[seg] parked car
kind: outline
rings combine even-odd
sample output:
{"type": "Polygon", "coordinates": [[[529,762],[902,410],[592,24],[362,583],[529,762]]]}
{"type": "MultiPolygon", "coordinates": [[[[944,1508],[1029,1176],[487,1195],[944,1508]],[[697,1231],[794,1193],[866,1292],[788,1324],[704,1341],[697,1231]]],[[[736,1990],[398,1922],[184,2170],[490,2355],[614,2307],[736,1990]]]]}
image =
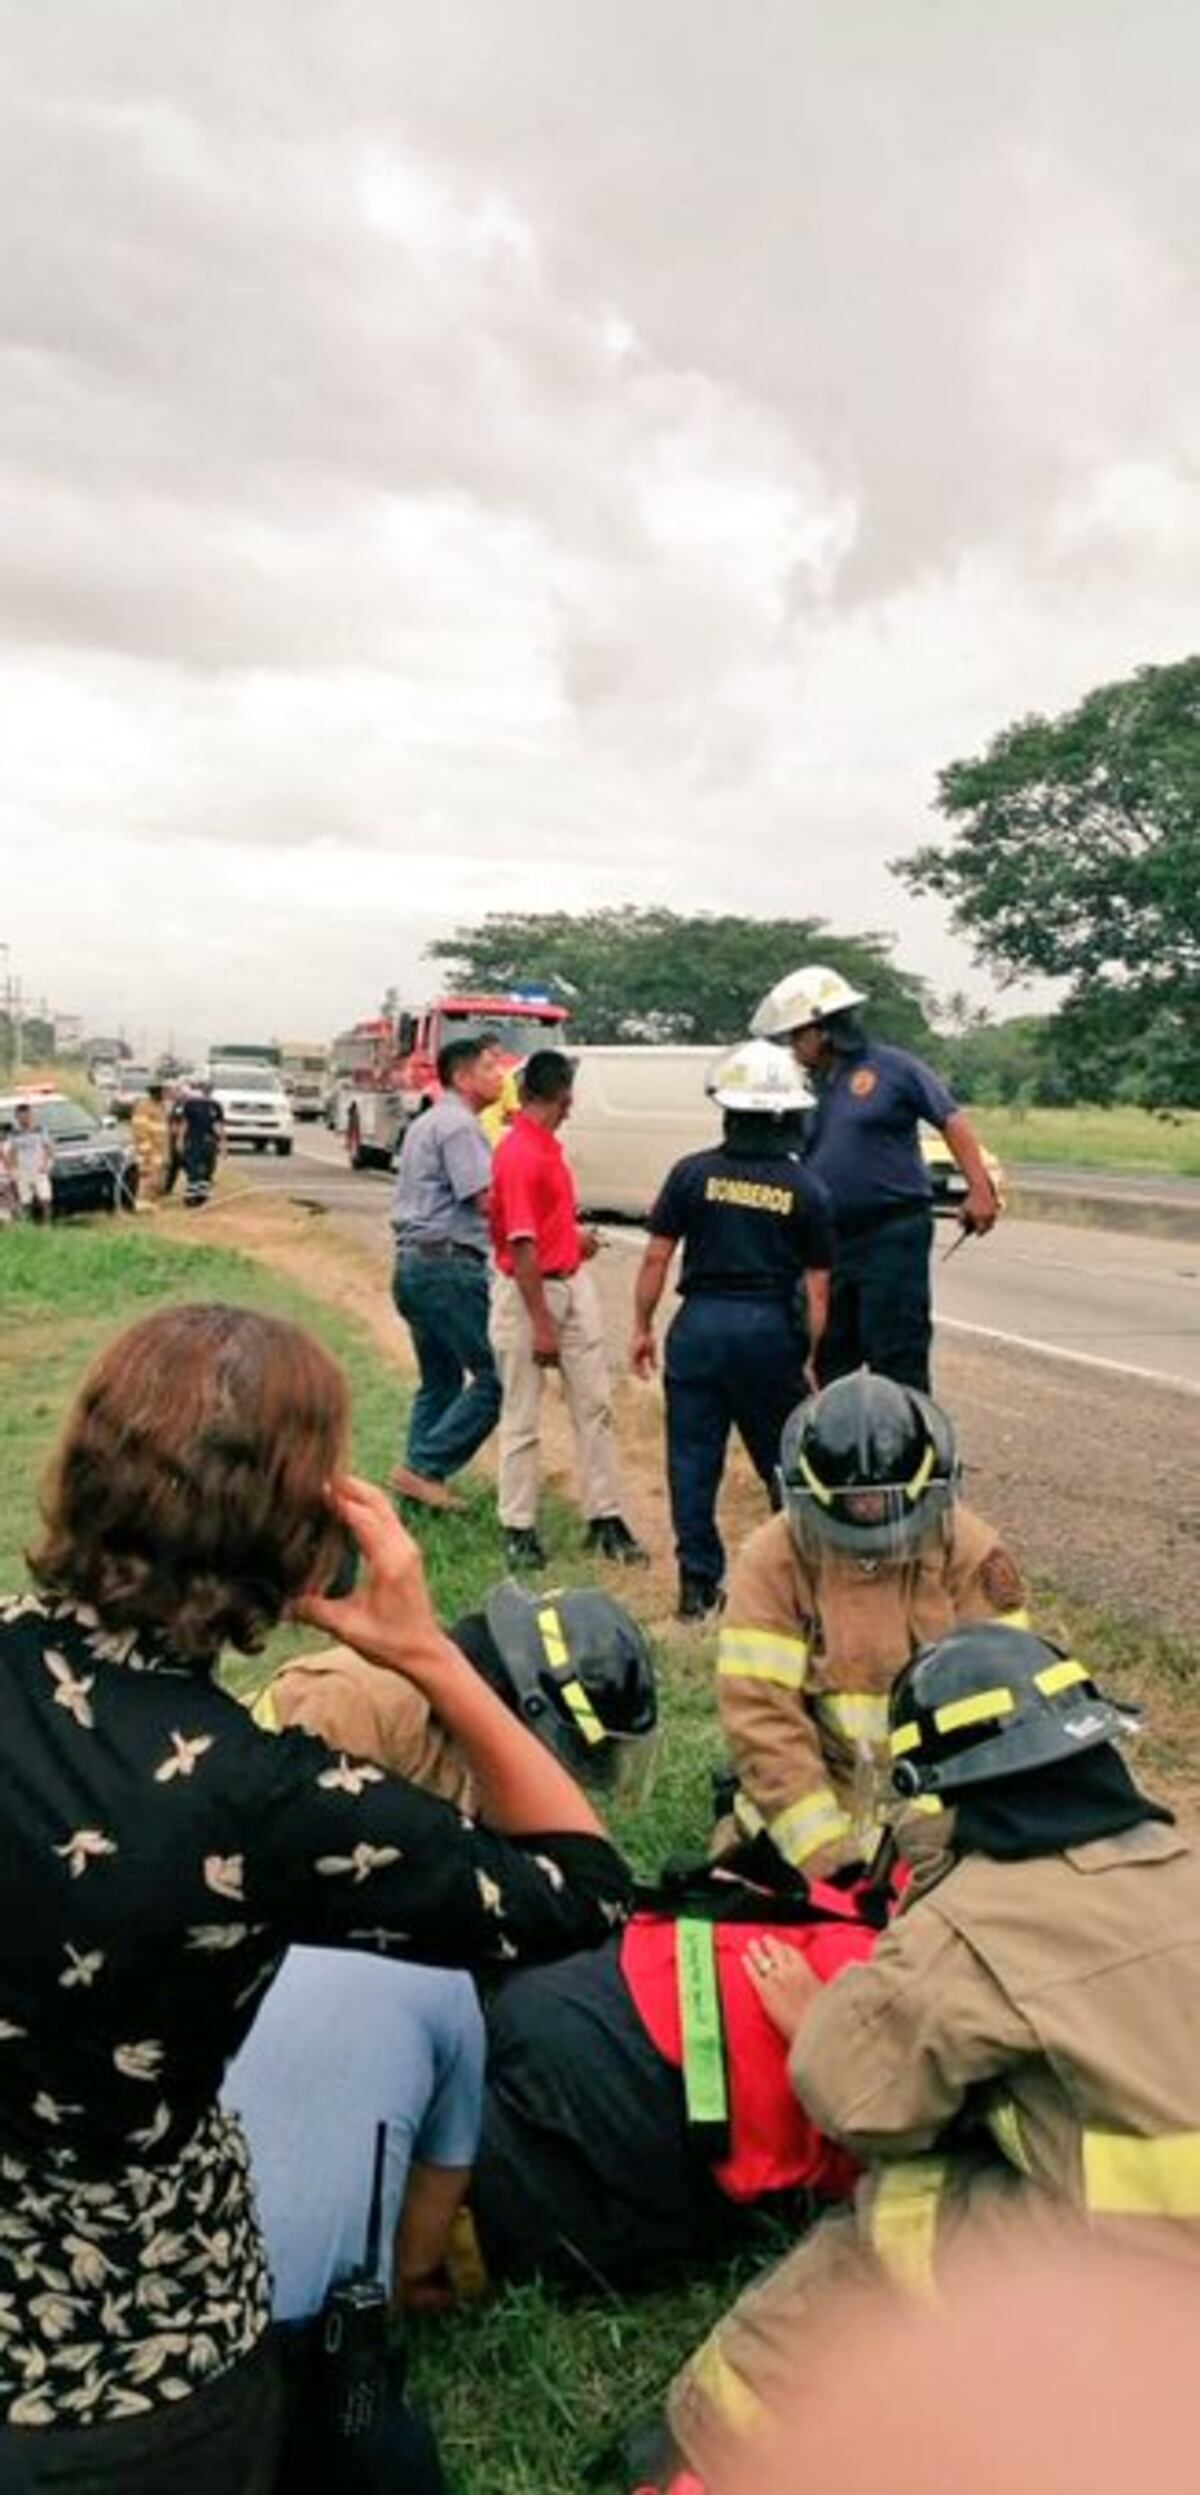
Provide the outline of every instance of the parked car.
{"type": "Polygon", "coordinates": [[[132,1209],[137,1197],[138,1165],[129,1139],[111,1123],[102,1123],[84,1106],[60,1092],[33,1089],[0,1095],[0,1140],[13,1132],[17,1103],[27,1101],[33,1110],[35,1124],[45,1133],[52,1147],[52,1211],[55,1218],[80,1212],[132,1209]]]}
{"type": "Polygon", "coordinates": [[[223,1064],[210,1063],[206,1077],[225,1118],[224,1138],[226,1148],[245,1143],[260,1153],[272,1148],[280,1157],[293,1153],[293,1115],[279,1075],[275,1069],[247,1064],[223,1064]]]}

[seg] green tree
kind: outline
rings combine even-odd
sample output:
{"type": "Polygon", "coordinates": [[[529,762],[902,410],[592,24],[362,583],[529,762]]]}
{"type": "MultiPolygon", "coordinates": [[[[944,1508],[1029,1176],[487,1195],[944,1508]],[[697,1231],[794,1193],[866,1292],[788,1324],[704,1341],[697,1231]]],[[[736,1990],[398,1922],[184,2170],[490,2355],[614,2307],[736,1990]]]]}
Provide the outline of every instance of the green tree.
{"type": "Polygon", "coordinates": [[[456,987],[500,991],[537,985],[571,1005],[574,1037],[593,1042],[628,1041],[729,1044],[745,1034],[752,1012],[767,988],[808,960],[826,961],[870,994],[873,1032],[903,1045],[924,1047],[930,1038],[922,981],[892,966],[887,939],[871,934],[845,938],[829,933],[821,920],[759,920],[728,915],[681,915],[666,909],[625,906],[575,915],[492,913],[476,926],[460,928],[427,949],[456,987]]]}
{"type": "Polygon", "coordinates": [[[1058,719],[1028,718],[1003,731],[979,758],[951,763],[939,776],[937,807],[956,829],[951,846],[927,845],[892,868],[913,891],[938,893],[951,902],[953,923],[973,938],[977,956],[1009,979],[1042,974],[1072,983],[1055,1033],[1054,1054],[1091,1097],[1131,1096],[1162,1107],[1164,1081],[1176,1106],[1200,1103],[1200,660],[1193,657],[1098,689],[1058,719]]]}

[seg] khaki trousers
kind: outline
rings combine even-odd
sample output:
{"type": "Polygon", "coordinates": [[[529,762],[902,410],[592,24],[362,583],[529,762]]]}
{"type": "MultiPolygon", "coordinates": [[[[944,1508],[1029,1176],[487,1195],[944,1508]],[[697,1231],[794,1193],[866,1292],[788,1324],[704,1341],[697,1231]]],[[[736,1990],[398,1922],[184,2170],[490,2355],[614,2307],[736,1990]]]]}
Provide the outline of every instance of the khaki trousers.
{"type": "Polygon", "coordinates": [[[998,2161],[930,2155],[881,2163],[862,2180],[854,2207],[825,2216],[795,2250],[740,2297],[672,2383],[666,2404],[670,2426],[681,2452],[703,2480],[718,2480],[723,2469],[801,2395],[806,2361],[827,2353],[816,2333],[834,2311],[852,2342],[854,2322],[846,2306],[854,2291],[886,2285],[904,2297],[934,2299],[939,2266],[968,2236],[975,2243],[994,2229],[999,2250],[1016,2217],[1028,2224],[1033,2208],[1049,2216],[1054,2241],[1065,2213],[998,2161]]]}
{"type": "MultiPolygon", "coordinates": [[[[583,1269],[570,1277],[545,1280],[546,1302],[559,1330],[561,1378],[575,1437],[583,1515],[589,1521],[620,1512],[621,1496],[608,1373],[598,1299],[590,1275],[583,1269]]],[[[544,1370],[533,1361],[531,1321],[514,1279],[499,1274],[493,1292],[489,1333],[503,1389],[499,1429],[499,1516],[506,1529],[528,1529],[536,1525],[540,1482],[540,1417],[544,1370]]]]}

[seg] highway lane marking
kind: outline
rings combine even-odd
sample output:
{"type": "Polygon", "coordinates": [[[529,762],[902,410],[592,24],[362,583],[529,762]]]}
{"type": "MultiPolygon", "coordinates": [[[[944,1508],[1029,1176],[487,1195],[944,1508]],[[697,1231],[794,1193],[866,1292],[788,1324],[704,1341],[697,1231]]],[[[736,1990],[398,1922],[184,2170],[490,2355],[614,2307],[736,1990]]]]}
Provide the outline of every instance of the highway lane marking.
{"type": "Polygon", "coordinates": [[[1200,1383],[1174,1377],[1162,1371],[1131,1363],[1125,1363],[970,1321],[939,1315],[936,1319],[937,1330],[959,1332],[1054,1359],[1125,1377],[1135,1378],[1180,1394],[1200,1396],[1200,1383]]]}

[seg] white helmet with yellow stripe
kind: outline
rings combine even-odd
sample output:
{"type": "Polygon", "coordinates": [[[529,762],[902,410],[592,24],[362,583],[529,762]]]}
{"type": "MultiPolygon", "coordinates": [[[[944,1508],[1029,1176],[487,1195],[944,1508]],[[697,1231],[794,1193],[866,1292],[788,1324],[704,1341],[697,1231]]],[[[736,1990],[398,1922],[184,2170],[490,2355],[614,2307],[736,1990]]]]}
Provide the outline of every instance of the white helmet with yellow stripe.
{"type": "Polygon", "coordinates": [[[761,1001],[750,1023],[753,1036],[768,1039],[782,1039],[801,1029],[851,1011],[867,1002],[866,993],[853,987],[839,972],[827,965],[808,964],[778,981],[761,1001]]]}

